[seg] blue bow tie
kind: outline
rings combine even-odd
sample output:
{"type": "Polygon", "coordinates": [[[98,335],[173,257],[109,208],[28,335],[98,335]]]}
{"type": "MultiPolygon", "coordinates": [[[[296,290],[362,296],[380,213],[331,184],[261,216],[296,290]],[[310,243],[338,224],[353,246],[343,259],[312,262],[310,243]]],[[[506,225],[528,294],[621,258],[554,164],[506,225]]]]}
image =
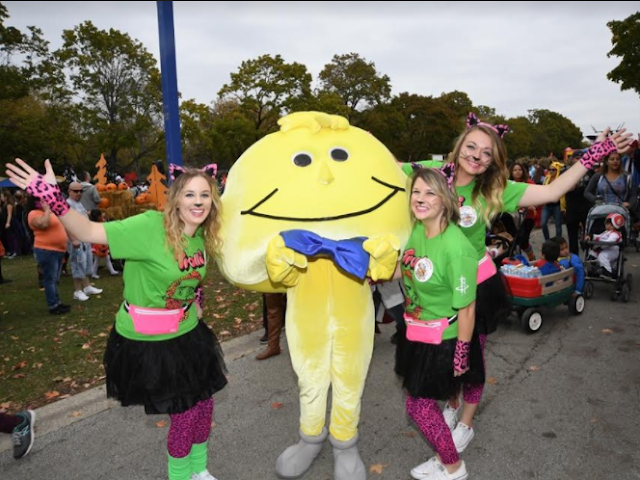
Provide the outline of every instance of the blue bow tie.
{"type": "Polygon", "coordinates": [[[368,238],[364,237],[357,237],[350,239],[336,241],[322,237],[312,232],[304,230],[288,230],[280,233],[287,247],[306,256],[326,255],[333,259],[334,263],[340,268],[348,273],[361,279],[365,278],[369,263],[369,254],[363,249],[362,244],[368,238]]]}

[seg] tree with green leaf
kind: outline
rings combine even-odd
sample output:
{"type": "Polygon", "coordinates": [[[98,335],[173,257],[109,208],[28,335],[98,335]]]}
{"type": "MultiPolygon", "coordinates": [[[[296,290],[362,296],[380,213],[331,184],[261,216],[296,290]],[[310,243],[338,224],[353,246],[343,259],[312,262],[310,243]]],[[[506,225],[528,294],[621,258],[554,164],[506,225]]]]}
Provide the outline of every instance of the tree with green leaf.
{"type": "Polygon", "coordinates": [[[286,63],[280,55],[273,57],[268,54],[252,60],[243,61],[237,73],[231,73],[231,81],[222,87],[218,95],[220,100],[224,102],[233,101],[239,106],[247,117],[253,122],[255,134],[254,141],[277,129],[277,120],[282,116],[290,111],[293,105],[310,95],[311,76],[305,66],[296,62],[286,63]]]}
{"type": "Polygon", "coordinates": [[[348,109],[347,118],[351,121],[356,113],[375,106],[389,99],[391,92],[390,78],[386,75],[379,74],[373,62],[368,62],[357,53],[351,53],[342,55],[335,55],[330,63],[326,65],[320,73],[321,91],[335,93],[341,98],[343,103],[348,109]]]}
{"type": "Polygon", "coordinates": [[[82,99],[77,103],[83,112],[81,119],[85,123],[83,129],[96,138],[98,145],[105,151],[110,165],[115,166],[121,149],[138,150],[138,155],[127,154],[126,163],[134,162],[159,143],[161,136],[161,105],[160,75],[154,58],[139,41],[131,38],[128,34],[112,29],[108,31],[98,29],[89,20],[72,29],[63,31],[63,46],[55,52],[55,57],[67,71],[76,97],[82,99]]]}
{"type": "Polygon", "coordinates": [[[612,32],[612,40],[613,48],[607,55],[608,57],[615,56],[620,57],[621,61],[619,65],[607,74],[607,78],[613,82],[621,84],[621,90],[633,89],[640,95],[640,12],[637,12],[622,21],[611,21],[606,24],[612,32]]]}

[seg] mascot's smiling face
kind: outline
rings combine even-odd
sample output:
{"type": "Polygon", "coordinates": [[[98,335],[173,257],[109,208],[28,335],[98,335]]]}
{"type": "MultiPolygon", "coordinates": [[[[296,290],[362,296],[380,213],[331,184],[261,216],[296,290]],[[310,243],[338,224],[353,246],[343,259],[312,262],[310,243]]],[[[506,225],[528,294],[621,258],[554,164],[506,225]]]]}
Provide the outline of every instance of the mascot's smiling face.
{"type": "Polygon", "coordinates": [[[220,263],[224,274],[234,283],[249,286],[265,282],[267,277],[264,261],[267,243],[283,230],[304,229],[335,240],[359,236],[372,237],[391,233],[398,237],[402,245],[406,242],[410,229],[406,179],[391,153],[372,135],[358,128],[350,126],[346,118],[317,112],[298,112],[279,119],[280,131],[267,136],[248,149],[238,160],[229,172],[222,202],[224,244],[220,263]]]}

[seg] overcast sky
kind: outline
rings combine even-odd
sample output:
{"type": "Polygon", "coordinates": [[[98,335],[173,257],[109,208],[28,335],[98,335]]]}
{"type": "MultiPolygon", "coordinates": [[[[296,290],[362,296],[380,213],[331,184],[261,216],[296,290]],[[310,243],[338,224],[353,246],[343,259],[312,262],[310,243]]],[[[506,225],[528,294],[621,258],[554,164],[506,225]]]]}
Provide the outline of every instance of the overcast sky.
{"type": "MultiPolygon", "coordinates": [[[[621,91],[619,85],[608,80],[605,75],[619,64],[618,57],[606,58],[611,46],[611,33],[605,24],[611,20],[622,20],[640,9],[640,2],[370,2],[174,2],[174,11],[179,89],[185,97],[209,104],[243,61],[265,54],[281,54],[287,63],[295,61],[306,65],[315,80],[323,67],[334,55],[355,52],[375,64],[378,72],[390,76],[394,94],[405,92],[435,96],[455,90],[465,91],[474,103],[494,107],[498,113],[507,116],[526,115],[529,109],[547,109],[559,112],[573,121],[587,136],[593,128],[623,125],[635,133],[640,132],[640,97],[633,91],[621,91]]],[[[22,30],[29,24],[41,28],[54,50],[60,46],[62,29],[70,29],[88,19],[101,29],[115,28],[139,40],[157,57],[159,52],[156,2],[31,2],[5,1],[10,17],[7,23],[22,30]]]]}

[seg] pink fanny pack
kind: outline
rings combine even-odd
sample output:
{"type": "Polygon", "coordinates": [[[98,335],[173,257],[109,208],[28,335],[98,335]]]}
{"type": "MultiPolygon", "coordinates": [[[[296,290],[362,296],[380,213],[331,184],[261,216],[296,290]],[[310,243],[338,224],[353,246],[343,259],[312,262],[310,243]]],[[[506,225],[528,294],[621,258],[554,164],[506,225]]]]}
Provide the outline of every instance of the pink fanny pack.
{"type": "Polygon", "coordinates": [[[185,316],[190,304],[182,308],[169,310],[165,309],[149,308],[132,305],[125,301],[125,310],[131,317],[133,322],[134,332],[147,335],[156,335],[177,333],[179,328],[179,322],[185,316]]]}
{"type": "Polygon", "coordinates": [[[405,313],[404,318],[407,327],[406,334],[406,338],[411,341],[437,345],[441,344],[444,331],[457,320],[457,315],[455,315],[449,319],[445,318],[427,321],[416,320],[405,313]]]}
{"type": "Polygon", "coordinates": [[[485,255],[478,263],[477,280],[477,285],[482,283],[497,273],[497,269],[494,262],[490,255],[487,252],[485,255]]]}

